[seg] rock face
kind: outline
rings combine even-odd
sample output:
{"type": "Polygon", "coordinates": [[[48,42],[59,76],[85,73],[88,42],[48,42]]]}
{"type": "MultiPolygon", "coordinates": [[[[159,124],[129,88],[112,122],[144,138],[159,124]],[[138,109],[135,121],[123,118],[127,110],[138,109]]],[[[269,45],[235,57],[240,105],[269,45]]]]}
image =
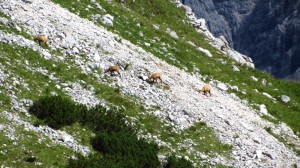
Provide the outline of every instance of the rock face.
{"type": "MultiPolygon", "coordinates": [[[[285,1],[281,0],[277,1],[262,1],[254,0],[232,1],[227,0],[223,1],[217,0],[182,0],[182,3],[191,7],[196,16],[207,20],[207,24],[211,32],[216,36],[224,35],[225,36],[230,46],[234,48],[238,51],[251,57],[258,69],[265,71],[279,78],[284,78],[293,73],[300,67],[300,28],[300,12],[299,14],[300,1],[285,1]]],[[[300,78],[291,78],[294,76],[290,76],[290,79],[298,80],[300,78]]]]}

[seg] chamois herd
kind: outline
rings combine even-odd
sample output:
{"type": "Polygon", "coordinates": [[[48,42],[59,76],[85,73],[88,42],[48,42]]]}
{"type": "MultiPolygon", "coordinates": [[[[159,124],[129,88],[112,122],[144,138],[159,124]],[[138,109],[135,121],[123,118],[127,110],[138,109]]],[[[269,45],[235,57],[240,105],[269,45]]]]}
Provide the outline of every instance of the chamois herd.
{"type": "MultiPolygon", "coordinates": [[[[110,73],[110,75],[112,75],[116,72],[121,78],[121,72],[120,74],[121,67],[118,63],[117,65],[111,66],[104,71],[104,73],[110,73]]],[[[159,79],[161,84],[162,82],[163,84],[162,78],[162,74],[159,72],[155,72],[157,73],[150,74],[148,77],[147,81],[150,82],[158,82],[159,79]]],[[[211,91],[212,88],[211,85],[207,84],[203,86],[201,90],[195,90],[201,93],[203,92],[203,96],[204,95],[208,96],[208,93],[211,97],[212,96],[211,91]]],[[[44,36],[38,35],[40,36],[36,36],[33,40],[38,42],[41,47],[41,43],[42,43],[47,47],[48,47],[47,42],[47,38],[44,36]]]]}
{"type": "MultiPolygon", "coordinates": [[[[158,82],[159,79],[161,84],[163,82],[162,79],[162,74],[159,72],[155,72],[157,73],[150,74],[148,77],[147,81],[152,82],[158,82]]],[[[113,75],[114,72],[117,72],[121,78],[120,69],[121,69],[120,65],[113,65],[115,66],[111,66],[107,68],[104,72],[105,73],[110,72],[110,75],[113,75]]],[[[206,85],[205,84],[201,90],[195,90],[198,91],[200,93],[204,92],[203,93],[203,95],[210,96],[212,96],[211,91],[212,88],[211,85],[207,84],[206,85]]]]}

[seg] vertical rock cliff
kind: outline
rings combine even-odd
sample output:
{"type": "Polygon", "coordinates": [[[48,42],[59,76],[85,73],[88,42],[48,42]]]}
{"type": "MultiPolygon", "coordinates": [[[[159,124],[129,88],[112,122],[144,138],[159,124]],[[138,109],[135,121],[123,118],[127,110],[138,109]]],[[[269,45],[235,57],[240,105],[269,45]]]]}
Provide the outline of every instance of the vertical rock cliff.
{"type": "Polygon", "coordinates": [[[276,77],[285,78],[290,75],[290,79],[294,79],[297,80],[298,76],[295,72],[300,66],[300,14],[299,10],[300,4],[300,0],[293,1],[291,0],[268,1],[248,0],[235,1],[223,0],[182,0],[183,4],[190,6],[193,10],[197,17],[204,18],[207,20],[208,26],[212,33],[216,36],[224,35],[228,41],[231,47],[249,56],[254,60],[255,66],[259,69],[270,73],[276,77]]]}

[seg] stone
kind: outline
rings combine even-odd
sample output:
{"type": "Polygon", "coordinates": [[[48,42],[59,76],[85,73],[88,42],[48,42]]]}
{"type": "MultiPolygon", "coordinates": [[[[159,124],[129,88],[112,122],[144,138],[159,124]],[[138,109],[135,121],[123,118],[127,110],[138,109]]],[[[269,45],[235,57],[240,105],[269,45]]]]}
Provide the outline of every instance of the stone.
{"type": "Polygon", "coordinates": [[[223,83],[219,82],[217,85],[217,88],[223,91],[227,91],[228,89],[228,87],[223,83]]]}
{"type": "Polygon", "coordinates": [[[268,111],[265,105],[263,104],[262,103],[259,107],[260,110],[259,111],[261,114],[266,115],[268,114],[268,111]]]}
{"type": "Polygon", "coordinates": [[[107,14],[105,15],[101,18],[101,22],[105,25],[109,27],[113,27],[113,23],[114,17],[111,15],[107,14]]]}
{"type": "Polygon", "coordinates": [[[250,76],[251,80],[256,81],[257,83],[258,79],[256,77],[252,76],[250,76]]]}
{"type": "Polygon", "coordinates": [[[236,67],[234,64],[232,67],[232,68],[234,72],[238,72],[241,71],[237,68],[239,67],[236,67]]]}
{"type": "Polygon", "coordinates": [[[239,88],[236,86],[232,86],[231,89],[237,92],[239,91],[239,88]]]}
{"type": "Polygon", "coordinates": [[[48,60],[52,58],[52,56],[49,52],[45,51],[43,52],[44,58],[48,60]]]}
{"type": "Polygon", "coordinates": [[[198,46],[197,50],[204,53],[206,56],[211,57],[212,57],[212,54],[210,53],[211,52],[203,48],[199,47],[198,46]]]}
{"type": "Polygon", "coordinates": [[[176,32],[172,31],[168,33],[170,34],[170,36],[176,39],[178,39],[179,38],[176,32]]]}
{"type": "Polygon", "coordinates": [[[282,95],[281,97],[281,101],[285,103],[288,103],[290,101],[290,97],[286,96],[287,95],[282,95]]]}
{"type": "Polygon", "coordinates": [[[32,0],[22,0],[23,2],[31,4],[32,2],[32,0]]]}
{"type": "Polygon", "coordinates": [[[153,27],[155,30],[159,30],[161,28],[157,25],[153,25],[153,27]]]}

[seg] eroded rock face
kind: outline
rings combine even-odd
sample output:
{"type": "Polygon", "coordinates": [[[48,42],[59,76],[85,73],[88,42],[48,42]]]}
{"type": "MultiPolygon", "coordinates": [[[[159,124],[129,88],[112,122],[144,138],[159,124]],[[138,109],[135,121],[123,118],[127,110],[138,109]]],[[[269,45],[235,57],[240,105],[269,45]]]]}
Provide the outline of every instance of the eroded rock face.
{"type": "MultiPolygon", "coordinates": [[[[226,0],[222,1],[218,0],[182,0],[182,3],[191,7],[196,16],[202,18],[206,19],[210,31],[217,37],[221,35],[225,36],[230,46],[234,48],[238,51],[249,56],[253,59],[256,68],[260,69],[280,78],[284,78],[293,73],[300,67],[300,28],[300,14],[299,10],[300,5],[300,1],[285,1],[281,0],[277,1],[262,1],[254,0],[232,1],[226,0]]],[[[299,80],[297,77],[293,80],[299,80]]]]}

